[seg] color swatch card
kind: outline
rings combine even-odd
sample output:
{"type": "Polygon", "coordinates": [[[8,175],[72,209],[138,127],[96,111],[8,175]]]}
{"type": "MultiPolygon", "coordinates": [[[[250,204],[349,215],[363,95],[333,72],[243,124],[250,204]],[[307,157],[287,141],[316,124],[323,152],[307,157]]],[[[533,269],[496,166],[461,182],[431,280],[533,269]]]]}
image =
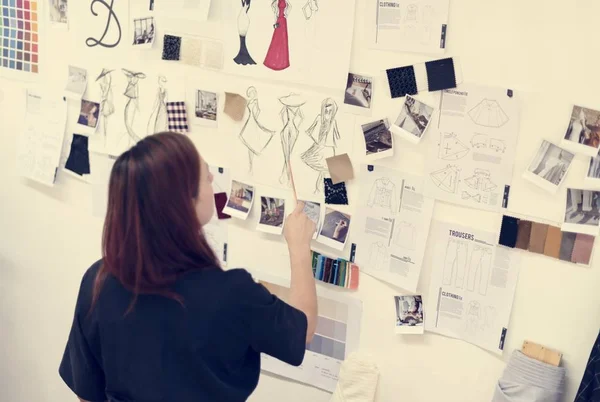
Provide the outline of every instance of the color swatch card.
{"type": "Polygon", "coordinates": [[[0,67],[12,70],[30,73],[39,73],[39,7],[38,0],[1,0],[0,7],[0,67]]]}
{"type": "Polygon", "coordinates": [[[355,264],[349,261],[339,258],[331,258],[314,251],[312,253],[312,267],[314,279],[336,286],[354,290],[358,289],[359,283],[359,267],[355,264]]]}
{"type": "Polygon", "coordinates": [[[523,178],[535,184],[545,190],[554,194],[558,189],[565,178],[573,160],[575,155],[571,152],[546,140],[542,140],[540,146],[523,174],[523,178]]]}
{"type": "Polygon", "coordinates": [[[428,152],[426,175],[425,194],[440,200],[486,210],[499,210],[506,202],[512,179],[514,163],[519,132],[519,102],[512,90],[488,87],[471,84],[464,84],[455,89],[442,92],[440,115],[438,127],[427,136],[428,152]]]}
{"type": "MultiPolygon", "coordinates": [[[[345,358],[359,348],[360,328],[362,309],[362,304],[359,300],[341,295],[333,289],[318,287],[317,291],[319,310],[316,332],[311,343],[306,346],[306,351],[303,363],[298,367],[291,366],[265,354],[261,354],[261,368],[265,371],[331,392],[335,390],[341,365],[345,358]]],[[[290,297],[289,281],[252,271],[253,276],[273,294],[282,300],[289,303],[290,297]]]]}

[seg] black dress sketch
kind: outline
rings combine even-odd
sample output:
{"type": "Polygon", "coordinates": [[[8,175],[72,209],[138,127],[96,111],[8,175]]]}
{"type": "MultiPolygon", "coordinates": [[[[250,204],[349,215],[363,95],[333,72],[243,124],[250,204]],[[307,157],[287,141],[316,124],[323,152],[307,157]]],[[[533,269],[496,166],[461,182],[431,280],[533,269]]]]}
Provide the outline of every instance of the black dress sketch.
{"type": "Polygon", "coordinates": [[[130,139],[130,145],[140,140],[142,138],[136,134],[133,127],[136,113],[139,109],[139,91],[138,84],[140,79],[145,79],[146,75],[141,72],[133,72],[126,69],[121,69],[128,78],[128,84],[124,94],[128,99],[127,103],[124,110],[125,125],[130,139]]]}
{"type": "Polygon", "coordinates": [[[148,124],[147,134],[150,135],[168,130],[167,102],[167,89],[164,87],[167,82],[167,78],[161,75],[158,79],[158,84],[157,97],[148,124]]]}
{"type": "Polygon", "coordinates": [[[257,91],[255,87],[249,87],[246,93],[248,100],[247,107],[248,115],[246,120],[239,135],[239,137],[243,144],[248,148],[249,164],[249,172],[251,173],[253,169],[253,157],[261,154],[262,152],[270,142],[275,133],[275,130],[270,130],[262,125],[259,120],[261,109],[260,109],[257,97],[257,91]]]}
{"type": "Polygon", "coordinates": [[[240,40],[240,47],[239,51],[237,55],[234,59],[235,63],[242,65],[255,65],[256,63],[252,58],[249,53],[246,44],[246,39],[247,33],[249,28],[250,20],[248,16],[248,12],[250,7],[251,0],[241,0],[242,7],[240,10],[238,17],[238,29],[240,40]]]}
{"type": "Polygon", "coordinates": [[[101,93],[101,100],[100,107],[102,119],[102,129],[104,144],[105,147],[107,138],[109,117],[114,114],[115,110],[112,87],[112,76],[111,74],[113,70],[110,70],[103,68],[101,74],[97,77],[96,82],[99,82],[101,93]]]}
{"type": "Polygon", "coordinates": [[[330,98],[326,98],[321,105],[321,112],[315,119],[313,123],[306,132],[310,136],[314,143],[308,150],[301,154],[301,158],[304,163],[314,170],[318,172],[315,189],[315,193],[320,192],[323,185],[324,174],[329,170],[325,159],[336,155],[337,140],[341,139],[335,118],[337,113],[338,107],[335,101],[330,98]]]}
{"type": "Polygon", "coordinates": [[[284,158],[284,162],[279,182],[289,184],[291,180],[289,168],[291,155],[299,134],[299,126],[303,123],[304,117],[301,108],[306,102],[300,95],[292,94],[279,98],[279,100],[283,107],[280,114],[284,126],[280,134],[283,154],[284,158]]]}

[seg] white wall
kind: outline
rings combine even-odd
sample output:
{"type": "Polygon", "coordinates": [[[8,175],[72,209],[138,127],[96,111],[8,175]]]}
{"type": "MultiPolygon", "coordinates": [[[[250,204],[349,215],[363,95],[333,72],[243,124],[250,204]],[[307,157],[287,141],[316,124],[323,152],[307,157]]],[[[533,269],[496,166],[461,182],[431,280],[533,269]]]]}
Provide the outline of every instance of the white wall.
{"type": "MultiPolygon", "coordinates": [[[[3,401],[65,401],[74,399],[56,373],[70,326],[75,299],[82,273],[100,254],[101,221],[91,217],[90,186],[61,174],[52,190],[15,176],[15,151],[24,116],[24,92],[20,83],[0,81],[0,340],[0,382],[3,401]]],[[[568,103],[578,103],[600,109],[598,72],[597,17],[600,13],[600,3],[594,0],[555,2],[536,0],[508,0],[502,1],[454,0],[451,6],[448,55],[460,56],[464,78],[471,82],[514,88],[522,98],[522,125],[510,206],[513,211],[559,221],[564,201],[564,189],[554,198],[524,182],[520,176],[541,138],[559,139],[567,117],[560,113],[568,103]]],[[[470,344],[429,334],[422,337],[402,337],[392,334],[394,289],[363,274],[357,296],[363,300],[361,347],[377,359],[381,372],[378,401],[487,401],[504,366],[504,361],[470,344]]],[[[504,358],[526,338],[563,351],[569,378],[565,401],[572,401],[600,323],[598,252],[595,265],[588,269],[529,254],[524,257],[504,358]]],[[[351,70],[379,74],[384,68],[428,60],[425,56],[370,51],[362,40],[365,27],[361,15],[368,0],[358,0],[351,70]]],[[[328,401],[327,393],[264,375],[252,401],[328,401]]],[[[232,263],[239,266],[248,265],[282,273],[288,268],[265,262],[255,248],[241,241],[254,234],[241,227],[233,227],[230,235],[232,263]]],[[[65,76],[67,63],[83,56],[69,54],[66,35],[47,31],[48,52],[45,67],[57,80],[65,76]]],[[[455,221],[490,230],[496,227],[498,216],[437,203],[435,218],[455,221]]],[[[227,163],[227,147],[218,136],[196,132],[191,135],[210,163],[227,163]]],[[[400,151],[385,164],[418,173],[423,165],[422,149],[403,143],[400,151]]],[[[376,116],[392,115],[400,100],[390,101],[381,87],[375,87],[376,116]]],[[[574,186],[582,184],[586,161],[577,158],[566,182],[574,186]]],[[[426,294],[431,267],[429,258],[423,271],[419,289],[426,294]]],[[[87,60],[88,66],[99,69],[103,65],[87,60]]],[[[76,21],[71,27],[71,37],[77,33],[76,21]]]]}

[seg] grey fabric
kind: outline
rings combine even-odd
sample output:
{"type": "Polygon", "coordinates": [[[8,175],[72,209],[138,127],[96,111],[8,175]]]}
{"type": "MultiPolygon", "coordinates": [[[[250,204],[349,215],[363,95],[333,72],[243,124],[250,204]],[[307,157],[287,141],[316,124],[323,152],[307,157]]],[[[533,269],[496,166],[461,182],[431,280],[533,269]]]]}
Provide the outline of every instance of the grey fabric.
{"type": "Polygon", "coordinates": [[[565,376],[565,369],[547,364],[528,357],[519,351],[514,351],[510,359],[501,379],[497,382],[492,402],[560,402],[564,390],[565,376]]]}
{"type": "Polygon", "coordinates": [[[576,237],[577,233],[567,232],[563,232],[563,234],[560,249],[560,260],[567,261],[572,261],[572,254],[574,247],[576,237]]]}

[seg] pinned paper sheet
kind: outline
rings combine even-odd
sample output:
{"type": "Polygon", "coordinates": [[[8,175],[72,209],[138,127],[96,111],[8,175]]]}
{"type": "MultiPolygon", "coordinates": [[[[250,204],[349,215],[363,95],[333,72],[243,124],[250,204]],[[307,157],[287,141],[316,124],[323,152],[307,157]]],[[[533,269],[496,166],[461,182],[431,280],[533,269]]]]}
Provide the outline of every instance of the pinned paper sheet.
{"type": "Polygon", "coordinates": [[[326,159],[326,161],[331,178],[333,184],[337,184],[343,182],[345,182],[354,178],[354,174],[352,164],[350,159],[347,153],[332,157],[326,159]]]}
{"type": "Polygon", "coordinates": [[[225,95],[225,102],[224,113],[235,121],[242,121],[243,119],[247,103],[246,99],[242,96],[238,94],[226,92],[225,95]]]}

